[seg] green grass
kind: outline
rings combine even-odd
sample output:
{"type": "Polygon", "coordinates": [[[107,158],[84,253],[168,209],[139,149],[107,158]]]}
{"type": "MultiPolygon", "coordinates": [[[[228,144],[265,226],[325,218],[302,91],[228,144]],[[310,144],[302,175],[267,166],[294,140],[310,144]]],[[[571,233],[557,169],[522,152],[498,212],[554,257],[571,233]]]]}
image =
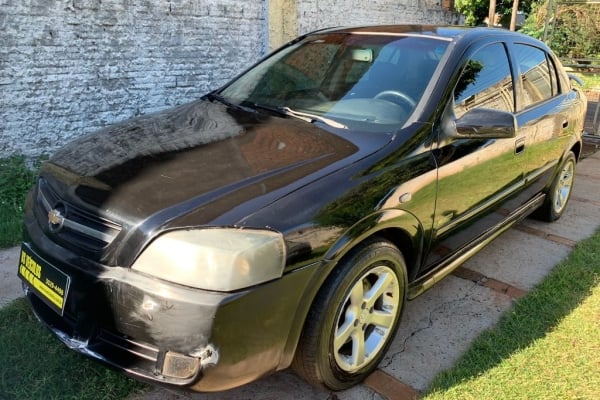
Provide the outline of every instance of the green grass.
{"type": "Polygon", "coordinates": [[[557,266],[549,276],[527,296],[516,303],[511,311],[504,315],[496,327],[483,333],[453,368],[440,374],[431,385],[425,398],[429,400],[440,399],[596,399],[600,383],[600,231],[595,236],[577,245],[567,260],[557,266]]]}
{"type": "Polygon", "coordinates": [[[586,90],[596,89],[600,89],[600,73],[574,73],[574,75],[578,76],[583,82],[583,89],[586,90]]]}
{"type": "Polygon", "coordinates": [[[0,400],[23,399],[122,399],[130,394],[141,391],[146,386],[106,367],[88,359],[68,349],[48,332],[31,313],[29,306],[24,299],[18,299],[0,310],[0,400]]]}
{"type": "Polygon", "coordinates": [[[21,156],[14,156],[7,158],[0,158],[0,248],[14,245],[18,243],[21,238],[23,219],[23,210],[26,194],[33,185],[35,181],[36,171],[38,166],[37,162],[32,168],[28,168],[25,158],[21,156]]]}

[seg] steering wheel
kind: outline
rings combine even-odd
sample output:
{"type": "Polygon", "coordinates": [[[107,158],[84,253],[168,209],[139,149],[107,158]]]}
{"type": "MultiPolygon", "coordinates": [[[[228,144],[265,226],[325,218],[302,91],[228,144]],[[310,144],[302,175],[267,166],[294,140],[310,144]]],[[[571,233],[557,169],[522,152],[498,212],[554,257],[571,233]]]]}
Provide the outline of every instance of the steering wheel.
{"type": "Polygon", "coordinates": [[[406,94],[396,90],[384,90],[377,94],[373,99],[382,99],[391,101],[397,104],[402,105],[396,100],[400,100],[404,104],[408,104],[413,109],[416,105],[416,101],[406,94]]]}

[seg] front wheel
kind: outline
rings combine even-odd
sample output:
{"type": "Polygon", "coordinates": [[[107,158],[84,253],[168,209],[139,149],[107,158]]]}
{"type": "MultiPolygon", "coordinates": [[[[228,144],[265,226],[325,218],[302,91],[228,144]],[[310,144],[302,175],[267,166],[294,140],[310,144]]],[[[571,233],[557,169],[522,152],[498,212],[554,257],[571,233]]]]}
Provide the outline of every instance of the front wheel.
{"type": "Polygon", "coordinates": [[[407,282],[406,266],[402,255],[394,245],[384,240],[376,240],[368,243],[354,250],[344,258],[322,287],[311,308],[300,341],[293,367],[299,374],[311,384],[334,390],[342,390],[354,385],[366,378],[377,366],[383,357],[393,338],[405,303],[407,282]]]}
{"type": "Polygon", "coordinates": [[[560,218],[565,209],[572,192],[574,182],[576,159],[574,154],[571,151],[565,158],[560,167],[559,172],[555,178],[550,188],[546,199],[543,205],[536,211],[536,216],[545,221],[552,222],[560,218]]]}

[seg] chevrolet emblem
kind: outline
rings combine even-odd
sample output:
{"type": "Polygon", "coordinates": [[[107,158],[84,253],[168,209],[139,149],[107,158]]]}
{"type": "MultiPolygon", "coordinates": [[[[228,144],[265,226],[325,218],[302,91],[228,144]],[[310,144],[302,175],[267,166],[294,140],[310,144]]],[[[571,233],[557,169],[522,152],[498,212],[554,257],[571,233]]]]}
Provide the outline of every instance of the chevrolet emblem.
{"type": "Polygon", "coordinates": [[[56,209],[53,209],[48,212],[48,219],[50,230],[53,232],[57,232],[61,230],[63,226],[65,219],[60,210],[56,209]]]}

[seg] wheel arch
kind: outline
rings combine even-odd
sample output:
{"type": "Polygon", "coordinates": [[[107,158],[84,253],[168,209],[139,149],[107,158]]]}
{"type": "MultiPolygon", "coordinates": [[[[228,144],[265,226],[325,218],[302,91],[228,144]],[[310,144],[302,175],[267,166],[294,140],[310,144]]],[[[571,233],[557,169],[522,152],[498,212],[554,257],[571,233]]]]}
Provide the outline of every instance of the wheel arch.
{"type": "MultiPolygon", "coordinates": [[[[327,251],[324,258],[337,265],[350,251],[373,237],[380,237],[389,241],[400,250],[405,259],[409,281],[417,274],[421,259],[422,251],[425,240],[425,231],[420,221],[411,213],[401,210],[386,210],[363,219],[347,230],[327,251]]],[[[326,275],[330,274],[334,267],[326,275]]]]}
{"type": "MultiPolygon", "coordinates": [[[[570,151],[573,152],[578,163],[580,161],[580,157],[582,148],[582,143],[579,141],[577,141],[571,146],[570,151]]],[[[567,153],[568,155],[568,150],[567,153]]]]}
{"type": "Polygon", "coordinates": [[[326,253],[319,273],[314,274],[302,302],[297,309],[297,316],[288,336],[284,352],[280,364],[279,369],[287,368],[292,362],[309,312],[317,295],[326,281],[339,264],[355,249],[367,241],[374,240],[380,238],[387,240],[397,247],[403,256],[407,267],[407,277],[409,283],[417,275],[421,260],[422,252],[425,240],[425,232],[422,225],[415,216],[408,212],[400,210],[387,210],[372,215],[360,221],[345,231],[326,253]]]}

